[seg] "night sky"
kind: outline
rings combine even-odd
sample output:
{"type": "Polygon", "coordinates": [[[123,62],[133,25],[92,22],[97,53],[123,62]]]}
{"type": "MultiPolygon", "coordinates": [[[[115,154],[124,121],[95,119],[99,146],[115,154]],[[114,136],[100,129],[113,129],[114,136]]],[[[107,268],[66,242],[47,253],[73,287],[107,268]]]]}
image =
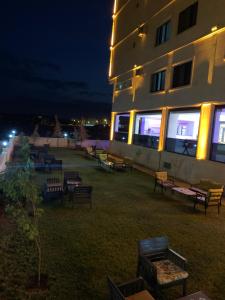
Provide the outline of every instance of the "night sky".
{"type": "Polygon", "coordinates": [[[14,0],[10,1],[1,1],[0,8],[0,88],[1,112],[49,114],[56,113],[70,117],[79,113],[83,113],[85,108],[94,113],[95,105],[90,103],[97,102],[102,104],[95,107],[97,113],[99,109],[110,110],[112,89],[109,85],[107,76],[109,60],[109,44],[111,29],[112,0],[91,0],[87,1],[67,0],[35,0],[23,1],[14,0]]]}

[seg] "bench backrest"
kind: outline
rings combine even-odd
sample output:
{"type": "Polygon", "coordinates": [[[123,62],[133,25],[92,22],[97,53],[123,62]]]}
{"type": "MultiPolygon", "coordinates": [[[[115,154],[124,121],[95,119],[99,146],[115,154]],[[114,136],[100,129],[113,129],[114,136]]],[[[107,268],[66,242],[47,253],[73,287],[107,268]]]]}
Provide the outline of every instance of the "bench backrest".
{"type": "Polygon", "coordinates": [[[166,181],[168,178],[168,173],[164,171],[160,171],[162,172],[156,172],[155,175],[156,179],[162,181],[166,181]]]}
{"type": "Polygon", "coordinates": [[[208,203],[212,204],[214,203],[216,204],[220,202],[223,194],[223,189],[210,189],[208,190],[207,199],[208,203]]]}
{"type": "Polygon", "coordinates": [[[107,154],[103,153],[101,153],[99,154],[99,158],[102,162],[103,161],[107,160],[107,154]]]}
{"type": "Polygon", "coordinates": [[[167,251],[168,247],[169,249],[169,245],[168,238],[165,236],[161,236],[163,237],[148,238],[150,239],[140,240],[138,243],[138,249],[139,255],[150,255],[159,253],[167,251]]]}

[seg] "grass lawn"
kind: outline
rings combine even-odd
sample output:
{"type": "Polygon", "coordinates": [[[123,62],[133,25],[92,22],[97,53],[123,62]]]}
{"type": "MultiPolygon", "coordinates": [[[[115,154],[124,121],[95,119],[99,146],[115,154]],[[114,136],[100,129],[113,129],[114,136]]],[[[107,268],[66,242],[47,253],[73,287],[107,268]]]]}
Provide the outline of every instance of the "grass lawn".
{"type": "MultiPolygon", "coordinates": [[[[216,208],[209,209],[206,218],[203,211],[194,212],[192,203],[182,198],[174,200],[153,191],[154,181],[150,176],[137,171],[123,173],[121,172],[110,173],[98,169],[95,161],[84,158],[72,150],[50,150],[56,155],[57,159],[62,159],[66,169],[79,171],[84,182],[93,186],[93,209],[89,210],[89,206],[76,206],[72,208],[67,204],[62,205],[56,202],[44,205],[45,212],[41,222],[44,271],[50,275],[50,289],[48,298],[35,297],[31,299],[88,300],[100,300],[107,299],[106,275],[110,275],[115,281],[122,282],[135,277],[137,262],[137,241],[144,238],[165,235],[169,237],[171,247],[176,251],[188,259],[188,269],[190,276],[188,283],[188,293],[203,289],[213,300],[225,300],[225,207],[221,208],[221,213],[218,217],[216,208]]],[[[24,288],[27,274],[32,273],[35,266],[35,254],[31,246],[25,242],[16,232],[14,226],[1,218],[0,225],[0,299],[26,299],[24,288]]],[[[181,288],[167,290],[168,299],[177,299],[181,294],[181,288]]],[[[37,177],[38,183],[42,184],[47,176],[53,176],[39,173],[37,177]]]]}

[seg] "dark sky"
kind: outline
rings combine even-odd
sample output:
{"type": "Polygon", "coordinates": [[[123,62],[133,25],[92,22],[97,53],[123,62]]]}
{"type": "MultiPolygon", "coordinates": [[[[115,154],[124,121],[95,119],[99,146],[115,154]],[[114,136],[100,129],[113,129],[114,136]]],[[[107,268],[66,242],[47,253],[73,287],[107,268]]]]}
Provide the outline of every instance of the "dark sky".
{"type": "Polygon", "coordinates": [[[26,0],[1,1],[0,9],[0,99],[2,110],[7,112],[44,113],[64,113],[69,115],[72,109],[82,110],[89,104],[85,101],[108,103],[108,105],[102,105],[103,109],[110,107],[111,99],[111,88],[108,83],[107,78],[109,55],[109,44],[111,29],[112,0],[26,0]]]}

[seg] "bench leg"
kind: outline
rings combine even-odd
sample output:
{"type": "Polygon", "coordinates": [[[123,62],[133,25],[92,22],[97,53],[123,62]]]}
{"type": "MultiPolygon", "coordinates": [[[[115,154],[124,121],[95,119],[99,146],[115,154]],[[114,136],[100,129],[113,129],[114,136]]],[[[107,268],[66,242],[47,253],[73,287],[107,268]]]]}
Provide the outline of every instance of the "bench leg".
{"type": "Polygon", "coordinates": [[[188,281],[184,280],[183,285],[183,296],[186,296],[187,286],[187,282],[188,281]]]}

